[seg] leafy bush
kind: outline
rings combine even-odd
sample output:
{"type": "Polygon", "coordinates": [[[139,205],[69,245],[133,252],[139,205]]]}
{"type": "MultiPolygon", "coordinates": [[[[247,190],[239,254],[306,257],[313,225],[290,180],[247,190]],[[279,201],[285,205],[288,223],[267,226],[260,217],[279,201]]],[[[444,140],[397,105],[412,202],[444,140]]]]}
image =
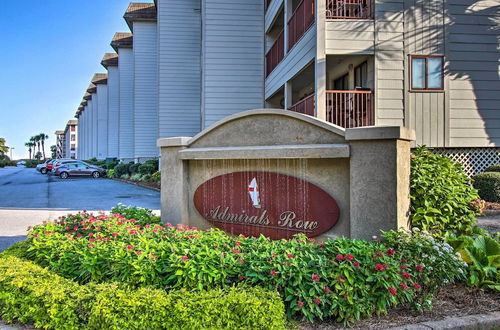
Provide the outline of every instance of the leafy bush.
{"type": "Polygon", "coordinates": [[[153,177],[149,174],[144,174],[146,175],[142,175],[140,181],[149,182],[151,182],[151,177],[153,177]]]}
{"type": "Polygon", "coordinates": [[[500,164],[498,165],[493,165],[487,168],[486,169],[484,172],[500,172],[500,164]]]}
{"type": "Polygon", "coordinates": [[[120,162],[114,161],[112,162],[105,162],[101,167],[108,170],[114,169],[119,163],[120,162]]]}
{"type": "Polygon", "coordinates": [[[120,178],[124,175],[129,173],[129,164],[119,164],[114,167],[114,172],[116,177],[120,178]]]}
{"type": "Polygon", "coordinates": [[[111,169],[107,170],[107,177],[109,178],[113,178],[115,176],[115,172],[114,169],[111,169]]]}
{"type": "Polygon", "coordinates": [[[130,176],[130,180],[135,181],[141,181],[142,177],[142,175],[138,173],[137,173],[135,174],[134,174],[130,176]]]}
{"type": "Polygon", "coordinates": [[[154,159],[152,160],[148,160],[144,163],[150,165],[152,165],[154,167],[154,171],[152,172],[155,172],[159,170],[159,159],[154,159]]]}
{"type": "Polygon", "coordinates": [[[128,174],[124,174],[120,176],[121,179],[125,179],[126,180],[130,179],[130,175],[128,174]]]}
{"type": "Polygon", "coordinates": [[[476,221],[476,217],[478,213],[473,204],[474,200],[480,197],[469,182],[468,178],[463,171],[462,166],[443,156],[432,153],[424,147],[420,147],[415,151],[411,161],[411,187],[410,196],[411,200],[410,217],[412,226],[429,232],[437,236],[443,235],[447,232],[460,234],[469,232],[476,221]]]}
{"type": "Polygon", "coordinates": [[[156,215],[149,209],[139,207],[131,206],[127,206],[120,203],[116,206],[111,209],[111,213],[116,215],[117,214],[121,215],[127,219],[132,219],[136,220],[137,224],[138,225],[142,226],[156,224],[161,224],[161,217],[156,215]]]}
{"type": "Polygon", "coordinates": [[[477,175],[473,177],[473,185],[478,191],[480,198],[490,202],[500,202],[500,172],[485,172],[477,175]]]}
{"type": "Polygon", "coordinates": [[[500,291],[500,276],[498,270],[500,266],[500,244],[498,240],[483,232],[482,234],[475,236],[461,236],[457,237],[453,236],[448,237],[447,241],[469,266],[467,270],[467,279],[466,281],[468,285],[500,291]]]}
{"type": "Polygon", "coordinates": [[[148,174],[152,174],[157,170],[153,164],[149,163],[144,163],[138,167],[138,171],[139,173],[144,175],[148,174]]]}
{"type": "Polygon", "coordinates": [[[160,183],[161,181],[161,173],[162,172],[158,171],[154,173],[153,174],[151,178],[152,181],[155,182],[160,183]]]}
{"type": "Polygon", "coordinates": [[[47,223],[33,228],[29,234],[29,248],[25,254],[27,258],[65,277],[82,283],[95,282],[117,282],[136,287],[147,286],[172,289],[203,290],[231,286],[242,283],[278,291],[284,300],[288,317],[301,316],[307,319],[334,317],[339,321],[349,323],[362,317],[368,317],[375,311],[382,313],[392,306],[421,299],[424,291],[426,300],[436,287],[459,278],[460,262],[450,265],[457,261],[443,249],[435,251],[417,250],[409,257],[405,247],[391,248],[391,244],[344,239],[329,240],[319,245],[303,236],[298,236],[294,239],[274,241],[264,237],[232,237],[218,230],[202,231],[182,226],[152,224],[138,225],[136,221],[119,215],[94,217],[85,213],[72,218],[64,218],[55,223],[47,223]],[[428,258],[429,253],[447,254],[434,262],[428,258]]]}
{"type": "Polygon", "coordinates": [[[35,160],[28,160],[27,162],[26,160],[25,167],[28,168],[37,168],[35,167],[42,162],[35,160]]]}
{"type": "Polygon", "coordinates": [[[75,329],[198,329],[209,327],[215,329],[233,329],[237,328],[256,329],[285,329],[284,308],[280,298],[276,293],[258,288],[235,287],[223,290],[219,289],[205,292],[172,291],[168,294],[164,291],[146,288],[130,289],[114,284],[91,284],[83,286],[52,273],[48,270],[29,262],[13,257],[1,257],[0,262],[0,312],[5,320],[34,324],[38,328],[75,329]]]}
{"type": "Polygon", "coordinates": [[[7,158],[7,159],[0,160],[0,168],[4,168],[6,166],[17,166],[17,163],[13,161],[12,161],[7,158]]]}
{"type": "Polygon", "coordinates": [[[141,165],[142,164],[137,163],[134,163],[130,164],[128,169],[131,176],[139,172],[138,171],[138,170],[141,165]]]}

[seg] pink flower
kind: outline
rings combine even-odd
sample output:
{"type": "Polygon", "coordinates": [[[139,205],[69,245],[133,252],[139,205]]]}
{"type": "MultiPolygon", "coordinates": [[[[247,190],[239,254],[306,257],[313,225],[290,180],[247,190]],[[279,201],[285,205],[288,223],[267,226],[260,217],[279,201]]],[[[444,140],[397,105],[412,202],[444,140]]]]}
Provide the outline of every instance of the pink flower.
{"type": "Polygon", "coordinates": [[[77,238],[83,237],[81,236],[83,235],[79,233],[75,236],[77,236],[77,238]]]}
{"type": "Polygon", "coordinates": [[[133,235],[137,234],[138,232],[135,230],[131,230],[129,233],[133,235]]]}
{"type": "Polygon", "coordinates": [[[316,298],[312,300],[314,301],[314,303],[318,305],[322,304],[321,303],[320,299],[316,298]]]}
{"type": "Polygon", "coordinates": [[[392,249],[387,249],[386,251],[386,255],[389,256],[393,256],[395,253],[396,252],[392,249]]]}
{"type": "Polygon", "coordinates": [[[119,221],[116,223],[119,225],[123,225],[123,222],[119,221]]]}
{"type": "Polygon", "coordinates": [[[340,254],[339,253],[336,257],[336,260],[340,261],[344,260],[344,256],[340,254]]]}
{"type": "Polygon", "coordinates": [[[136,251],[137,256],[138,255],[142,255],[142,251],[136,251]]]}
{"type": "Polygon", "coordinates": [[[89,233],[88,236],[93,237],[94,235],[94,233],[89,233]]]}
{"type": "Polygon", "coordinates": [[[324,290],[325,293],[329,293],[330,291],[330,289],[327,285],[326,287],[325,285],[324,290]]]}
{"type": "Polygon", "coordinates": [[[240,281],[242,281],[246,278],[245,277],[241,275],[238,277],[240,281]]]}
{"type": "Polygon", "coordinates": [[[403,291],[405,291],[409,288],[408,287],[405,283],[401,282],[399,285],[403,291]]]}
{"type": "Polygon", "coordinates": [[[91,242],[95,242],[95,240],[96,239],[92,238],[88,240],[91,242]]]}
{"type": "Polygon", "coordinates": [[[302,308],[304,304],[302,301],[298,301],[297,304],[299,308],[302,308]]]}
{"type": "Polygon", "coordinates": [[[287,258],[291,259],[295,257],[294,256],[293,254],[286,254],[287,258]]]}
{"type": "Polygon", "coordinates": [[[406,279],[410,279],[411,277],[411,275],[407,272],[405,272],[401,275],[406,279]]]}
{"type": "Polygon", "coordinates": [[[408,269],[407,268],[405,265],[401,265],[400,268],[404,270],[408,269]]]}
{"type": "Polygon", "coordinates": [[[270,275],[275,276],[277,275],[277,272],[273,270],[271,270],[270,273],[270,275]]]}
{"type": "Polygon", "coordinates": [[[119,236],[119,234],[117,233],[112,233],[112,236],[115,237],[119,236]]]}
{"type": "Polygon", "coordinates": [[[181,260],[182,259],[183,261],[187,261],[190,259],[186,256],[182,256],[181,260]]]}
{"type": "Polygon", "coordinates": [[[423,265],[416,265],[415,269],[417,269],[415,270],[420,272],[423,271],[424,267],[423,265]]]}
{"type": "Polygon", "coordinates": [[[375,266],[376,270],[380,271],[378,272],[384,271],[384,269],[385,269],[383,265],[379,263],[378,262],[375,266]]]}
{"type": "Polygon", "coordinates": [[[352,255],[348,254],[346,256],[345,254],[345,259],[350,260],[348,261],[353,261],[354,259],[354,257],[352,255]]]}
{"type": "Polygon", "coordinates": [[[92,248],[96,245],[92,244],[88,244],[89,249],[90,248],[92,248]]]}
{"type": "Polygon", "coordinates": [[[233,249],[232,252],[233,253],[239,254],[240,252],[241,251],[237,249],[233,249]]]}
{"type": "Polygon", "coordinates": [[[397,293],[397,289],[393,287],[388,287],[388,290],[391,295],[396,296],[397,293]]]}
{"type": "Polygon", "coordinates": [[[236,259],[239,261],[237,262],[244,263],[244,260],[241,258],[236,259]]]}
{"type": "Polygon", "coordinates": [[[240,246],[242,244],[238,241],[236,241],[235,244],[236,246],[240,246]]]}
{"type": "Polygon", "coordinates": [[[413,287],[418,290],[422,288],[421,287],[418,283],[413,283],[413,287]]]}
{"type": "Polygon", "coordinates": [[[312,280],[316,282],[317,282],[321,279],[320,278],[318,275],[314,274],[312,276],[312,280]]]}
{"type": "Polygon", "coordinates": [[[286,266],[289,266],[290,264],[289,260],[288,262],[287,260],[285,263],[286,266]]]}
{"type": "Polygon", "coordinates": [[[360,264],[359,262],[354,262],[354,265],[356,269],[359,268],[360,264]]]}
{"type": "Polygon", "coordinates": [[[127,245],[126,249],[127,247],[127,250],[132,250],[135,248],[131,245],[127,245]]]}

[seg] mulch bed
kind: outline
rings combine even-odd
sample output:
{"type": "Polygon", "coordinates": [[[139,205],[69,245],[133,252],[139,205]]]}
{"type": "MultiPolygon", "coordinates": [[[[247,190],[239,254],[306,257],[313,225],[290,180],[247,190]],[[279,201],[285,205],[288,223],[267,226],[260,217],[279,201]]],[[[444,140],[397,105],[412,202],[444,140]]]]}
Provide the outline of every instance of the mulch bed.
{"type": "Polygon", "coordinates": [[[126,179],[116,178],[111,178],[114,180],[120,181],[133,184],[144,187],[153,189],[159,191],[160,191],[160,185],[159,185],[155,182],[154,182],[134,181],[126,179]]]}
{"type": "MultiPolygon", "coordinates": [[[[468,288],[462,285],[450,285],[443,288],[434,299],[432,311],[421,313],[412,309],[408,306],[400,306],[389,311],[388,314],[358,321],[352,329],[383,329],[417,323],[423,322],[444,320],[447,317],[455,316],[460,317],[468,315],[483,314],[491,312],[500,311],[500,293],[468,288]]],[[[316,323],[301,323],[299,328],[304,330],[321,329],[335,329],[342,328],[342,325],[331,321],[316,323]]]]}
{"type": "Polygon", "coordinates": [[[494,202],[486,202],[485,200],[485,210],[500,210],[500,203],[494,202]]]}

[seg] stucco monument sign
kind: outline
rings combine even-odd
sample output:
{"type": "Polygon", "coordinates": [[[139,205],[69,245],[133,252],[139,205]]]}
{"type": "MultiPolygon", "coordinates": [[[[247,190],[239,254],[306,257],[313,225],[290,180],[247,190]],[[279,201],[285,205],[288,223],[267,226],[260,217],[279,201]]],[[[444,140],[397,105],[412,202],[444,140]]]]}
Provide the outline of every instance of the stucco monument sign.
{"type": "Polygon", "coordinates": [[[415,133],[403,127],[369,127],[345,129],[309,116],[283,110],[263,109],[243,112],[229,117],[206,129],[194,137],[179,137],[158,139],[158,145],[161,149],[162,191],[162,221],[204,228],[217,227],[231,234],[264,235],[273,239],[288,238],[300,233],[321,239],[333,237],[368,238],[380,235],[380,231],[408,227],[410,145],[415,133]]]}

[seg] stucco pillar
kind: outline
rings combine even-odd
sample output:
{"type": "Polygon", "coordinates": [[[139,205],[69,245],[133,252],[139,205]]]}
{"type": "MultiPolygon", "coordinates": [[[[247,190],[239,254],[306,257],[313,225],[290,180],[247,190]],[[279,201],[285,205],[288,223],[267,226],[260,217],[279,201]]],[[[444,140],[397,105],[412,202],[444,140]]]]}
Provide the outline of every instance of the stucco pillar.
{"type": "Polygon", "coordinates": [[[285,83],[284,88],[284,93],[285,103],[284,101],[285,110],[289,109],[293,104],[293,88],[292,83],[293,82],[289,81],[285,83]]]}
{"type": "Polygon", "coordinates": [[[316,117],[322,120],[326,120],[326,93],[327,75],[326,71],[327,66],[326,59],[326,1],[316,1],[316,39],[317,37],[316,44],[315,79],[315,107],[316,117]]]}
{"type": "Polygon", "coordinates": [[[350,226],[351,238],[364,239],[371,239],[373,235],[380,237],[381,230],[386,231],[392,229],[409,229],[409,213],[410,144],[415,138],[415,132],[405,127],[363,127],[363,128],[346,129],[346,139],[349,143],[351,149],[350,172],[350,202],[351,222],[350,226]]]}
{"type": "Polygon", "coordinates": [[[157,141],[157,145],[161,151],[161,218],[164,223],[179,224],[183,224],[187,225],[189,223],[188,208],[189,202],[188,189],[187,164],[183,160],[179,158],[179,151],[186,148],[188,141],[192,138],[188,137],[176,137],[172,138],[162,138],[157,141]]]}

